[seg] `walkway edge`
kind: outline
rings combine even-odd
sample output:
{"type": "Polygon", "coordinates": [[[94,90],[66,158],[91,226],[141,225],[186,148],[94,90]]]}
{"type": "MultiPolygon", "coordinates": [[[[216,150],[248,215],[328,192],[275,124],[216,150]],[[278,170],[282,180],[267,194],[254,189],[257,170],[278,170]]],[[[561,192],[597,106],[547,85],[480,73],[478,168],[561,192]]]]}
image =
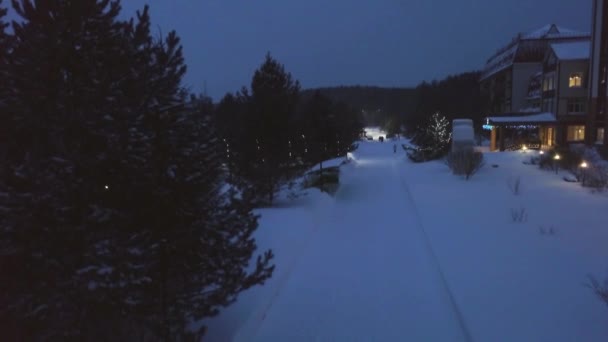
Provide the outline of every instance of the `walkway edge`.
{"type": "Polygon", "coordinates": [[[403,189],[406,195],[408,200],[411,204],[419,230],[421,231],[430,254],[431,259],[440,277],[443,286],[449,298],[450,304],[464,335],[465,341],[470,342],[474,342],[472,335],[466,323],[464,316],[461,311],[450,288],[444,273],[439,263],[439,261],[433,248],[428,235],[424,226],[423,221],[418,208],[408,185],[403,176],[396,168],[396,164],[394,162],[393,167],[394,171],[397,172],[403,189]]]}

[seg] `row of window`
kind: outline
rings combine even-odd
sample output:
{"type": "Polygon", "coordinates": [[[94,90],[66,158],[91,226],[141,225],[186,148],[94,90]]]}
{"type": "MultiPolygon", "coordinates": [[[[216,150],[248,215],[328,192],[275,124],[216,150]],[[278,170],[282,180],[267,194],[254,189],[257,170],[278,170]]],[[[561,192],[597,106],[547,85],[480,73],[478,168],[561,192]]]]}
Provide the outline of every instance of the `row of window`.
{"type": "MultiPolygon", "coordinates": [[[[583,83],[582,81],[583,79],[582,73],[579,72],[570,74],[569,79],[569,88],[578,88],[582,87],[583,83]]],[[[543,91],[550,91],[555,89],[556,87],[555,80],[554,76],[549,76],[544,78],[543,83],[543,91]]]]}
{"type": "MultiPolygon", "coordinates": [[[[586,114],[586,98],[574,98],[567,100],[567,114],[575,115],[586,114]]],[[[542,104],[542,111],[554,113],[556,109],[554,104],[555,102],[553,98],[546,98],[548,99],[543,99],[542,104]]]]}
{"type": "MultiPolygon", "coordinates": [[[[585,137],[585,126],[581,125],[577,125],[573,126],[567,126],[567,140],[571,142],[578,141],[584,141],[585,137]]],[[[603,144],[604,139],[605,129],[603,128],[597,128],[596,135],[596,144],[603,144]]]]}
{"type": "Polygon", "coordinates": [[[577,99],[569,99],[567,105],[568,114],[584,114],[586,111],[586,99],[582,99],[581,98],[577,99]]]}

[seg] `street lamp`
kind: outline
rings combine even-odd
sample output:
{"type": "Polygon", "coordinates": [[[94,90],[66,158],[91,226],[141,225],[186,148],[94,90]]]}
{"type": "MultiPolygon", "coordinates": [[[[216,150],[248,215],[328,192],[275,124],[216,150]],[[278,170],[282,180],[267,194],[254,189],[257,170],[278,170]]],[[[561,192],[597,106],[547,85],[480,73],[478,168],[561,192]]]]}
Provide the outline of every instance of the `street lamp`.
{"type": "Polygon", "coordinates": [[[555,154],[554,158],[553,156],[554,162],[555,173],[558,174],[559,164],[558,164],[561,157],[560,158],[559,154],[555,154]]]}
{"type": "Polygon", "coordinates": [[[585,186],[586,174],[586,169],[588,168],[588,164],[584,161],[580,164],[581,172],[581,178],[582,186],[585,186]]]}

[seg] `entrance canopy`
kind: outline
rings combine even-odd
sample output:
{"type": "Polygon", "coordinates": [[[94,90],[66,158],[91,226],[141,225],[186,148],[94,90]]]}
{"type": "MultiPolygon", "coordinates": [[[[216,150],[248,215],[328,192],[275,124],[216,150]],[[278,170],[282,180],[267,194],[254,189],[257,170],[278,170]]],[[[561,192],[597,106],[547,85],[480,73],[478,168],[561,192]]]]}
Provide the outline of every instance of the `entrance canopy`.
{"type": "Polygon", "coordinates": [[[487,117],[483,129],[491,131],[490,151],[494,151],[498,148],[502,151],[520,146],[524,146],[537,148],[541,148],[543,143],[546,145],[553,141],[553,127],[558,122],[552,113],[541,113],[522,115],[522,113],[515,113],[510,115],[487,117]],[[538,130],[539,139],[534,141],[527,141],[523,143],[513,134],[513,130],[510,131],[512,135],[507,145],[506,136],[506,129],[524,130],[538,130]]]}
{"type": "Polygon", "coordinates": [[[522,115],[519,113],[515,113],[512,115],[495,116],[486,118],[486,122],[483,126],[484,129],[490,130],[495,127],[520,127],[525,128],[528,126],[537,126],[541,125],[554,124],[557,122],[555,116],[551,113],[540,113],[528,115],[522,115]]]}

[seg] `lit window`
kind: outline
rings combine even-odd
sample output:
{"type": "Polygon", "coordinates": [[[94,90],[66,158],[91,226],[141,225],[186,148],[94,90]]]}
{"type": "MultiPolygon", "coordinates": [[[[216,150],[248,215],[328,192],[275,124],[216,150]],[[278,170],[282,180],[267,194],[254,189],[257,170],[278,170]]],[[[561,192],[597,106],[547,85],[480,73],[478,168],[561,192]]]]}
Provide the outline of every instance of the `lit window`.
{"type": "Polygon", "coordinates": [[[570,141],[583,141],[584,139],[585,130],[585,126],[579,125],[581,126],[576,125],[578,126],[568,126],[567,131],[567,140],[570,141]]]}
{"type": "Polygon", "coordinates": [[[568,100],[568,107],[567,105],[568,110],[568,114],[584,114],[585,112],[585,100],[583,99],[572,99],[568,100]]]}
{"type": "Polygon", "coordinates": [[[598,127],[597,132],[596,144],[603,144],[604,140],[604,128],[599,128],[598,127]]]}
{"type": "Polygon", "coordinates": [[[570,74],[569,81],[569,87],[572,88],[577,87],[581,87],[582,85],[582,74],[580,73],[572,73],[574,74],[570,74]]]}

